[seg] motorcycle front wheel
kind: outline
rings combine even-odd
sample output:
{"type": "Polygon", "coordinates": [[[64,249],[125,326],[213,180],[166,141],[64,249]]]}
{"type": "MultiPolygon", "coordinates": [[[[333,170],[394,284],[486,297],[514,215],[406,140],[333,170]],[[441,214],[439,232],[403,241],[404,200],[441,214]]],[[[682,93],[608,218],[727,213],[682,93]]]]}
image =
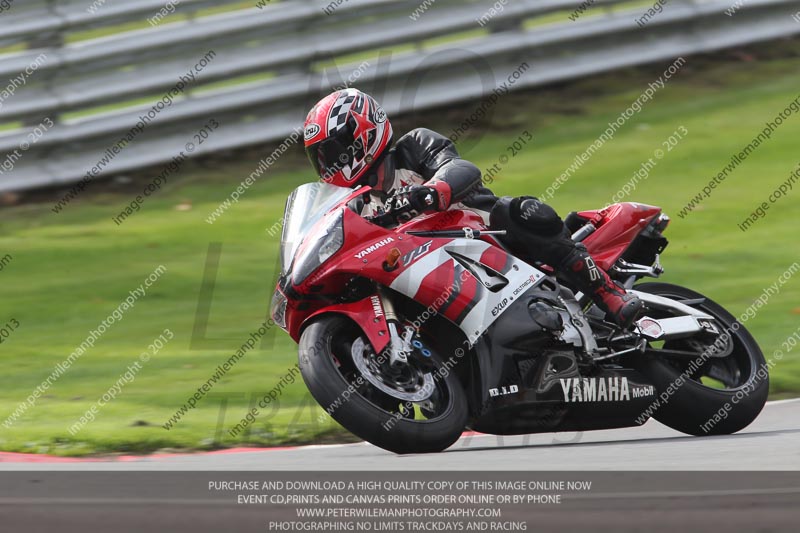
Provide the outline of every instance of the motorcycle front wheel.
{"type": "Polygon", "coordinates": [[[314,398],[325,411],[348,431],[378,447],[399,454],[440,452],[449,447],[459,438],[467,423],[468,413],[466,397],[460,382],[452,370],[453,361],[448,363],[425,339],[424,332],[407,364],[392,366],[387,353],[376,354],[358,326],[348,318],[337,315],[323,315],[305,329],[299,342],[299,367],[306,385],[314,398]]]}

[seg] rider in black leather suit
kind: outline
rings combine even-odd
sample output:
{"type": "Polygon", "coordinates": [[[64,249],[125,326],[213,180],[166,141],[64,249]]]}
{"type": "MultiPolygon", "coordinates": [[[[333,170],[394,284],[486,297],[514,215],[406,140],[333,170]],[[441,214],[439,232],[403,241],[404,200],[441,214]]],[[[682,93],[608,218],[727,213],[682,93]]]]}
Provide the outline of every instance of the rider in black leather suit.
{"type": "Polygon", "coordinates": [[[519,257],[530,262],[540,261],[553,267],[558,274],[583,293],[590,295],[597,305],[606,312],[609,319],[621,326],[629,327],[644,307],[640,300],[612,281],[607,274],[595,264],[583,245],[573,242],[563,221],[552,207],[531,196],[498,198],[482,184],[480,168],[460,157],[451,139],[421,127],[404,135],[391,148],[392,134],[391,125],[382,109],[371,97],[355,89],[346,89],[329,95],[312,109],[306,121],[305,144],[309,158],[322,179],[335,185],[351,187],[370,185],[374,191],[361,214],[365,216],[374,216],[389,210],[409,218],[430,210],[469,209],[480,215],[490,228],[508,231],[500,240],[519,257]]]}

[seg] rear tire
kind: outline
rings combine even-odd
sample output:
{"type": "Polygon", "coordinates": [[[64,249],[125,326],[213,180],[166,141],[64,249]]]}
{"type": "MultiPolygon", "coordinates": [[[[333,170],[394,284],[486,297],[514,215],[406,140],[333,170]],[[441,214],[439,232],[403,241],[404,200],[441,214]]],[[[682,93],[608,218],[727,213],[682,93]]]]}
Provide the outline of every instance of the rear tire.
{"type": "Polygon", "coordinates": [[[766,363],[762,352],[757,343],[747,330],[728,312],[718,304],[696,292],[676,285],[661,283],[644,283],[633,288],[637,290],[678,300],[706,299],[703,303],[691,306],[715,317],[722,332],[731,331],[732,353],[724,359],[709,358],[709,363],[727,365],[732,369],[730,382],[722,389],[709,387],[699,381],[700,376],[682,380],[682,385],[676,387],[675,383],[683,374],[680,365],[690,360],[678,361],[651,355],[632,358],[633,365],[652,382],[656,389],[660,405],[652,416],[660,422],[676,430],[695,436],[732,434],[745,428],[753,422],[765,405],[769,390],[769,380],[766,363]],[[738,324],[738,329],[733,333],[734,324],[738,324]],[[662,399],[662,395],[668,395],[666,401],[662,399]],[[726,363],[725,359],[735,358],[726,363]],[[675,392],[669,395],[670,388],[675,392]]]}
{"type": "MultiPolygon", "coordinates": [[[[408,419],[390,410],[401,402],[376,389],[366,380],[353,379],[353,373],[344,371],[352,357],[349,352],[354,342],[364,334],[351,320],[338,315],[325,315],[315,321],[304,330],[299,343],[299,367],[304,380],[313,397],[338,423],[357,436],[381,448],[399,454],[439,452],[449,447],[460,437],[467,423],[468,411],[465,394],[454,372],[441,371],[435,380],[439,397],[444,398],[440,409],[426,420],[408,419]]],[[[442,359],[433,351],[430,358],[438,370],[442,367],[442,359]]]]}

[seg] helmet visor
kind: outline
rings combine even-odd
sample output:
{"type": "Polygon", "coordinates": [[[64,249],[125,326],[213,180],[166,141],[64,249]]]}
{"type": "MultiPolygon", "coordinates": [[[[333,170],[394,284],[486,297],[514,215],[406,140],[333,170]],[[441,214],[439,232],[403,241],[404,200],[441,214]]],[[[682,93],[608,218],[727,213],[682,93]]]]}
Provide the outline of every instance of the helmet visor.
{"type": "Polygon", "coordinates": [[[352,169],[355,155],[354,139],[349,127],[345,127],[327,139],[306,147],[306,153],[315,170],[323,181],[327,181],[337,173],[347,169],[352,169]]]}

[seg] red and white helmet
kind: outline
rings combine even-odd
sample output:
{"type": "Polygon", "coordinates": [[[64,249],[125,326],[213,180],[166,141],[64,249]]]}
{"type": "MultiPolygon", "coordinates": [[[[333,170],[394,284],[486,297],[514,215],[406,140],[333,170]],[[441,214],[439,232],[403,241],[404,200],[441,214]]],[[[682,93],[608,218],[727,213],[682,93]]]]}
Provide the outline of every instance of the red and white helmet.
{"type": "Polygon", "coordinates": [[[309,113],[305,122],[304,135],[305,149],[311,163],[322,180],[331,184],[344,187],[353,187],[359,185],[374,163],[379,160],[392,141],[393,131],[385,111],[372,97],[356,89],[348,88],[330,94],[315,105],[309,113]]]}

